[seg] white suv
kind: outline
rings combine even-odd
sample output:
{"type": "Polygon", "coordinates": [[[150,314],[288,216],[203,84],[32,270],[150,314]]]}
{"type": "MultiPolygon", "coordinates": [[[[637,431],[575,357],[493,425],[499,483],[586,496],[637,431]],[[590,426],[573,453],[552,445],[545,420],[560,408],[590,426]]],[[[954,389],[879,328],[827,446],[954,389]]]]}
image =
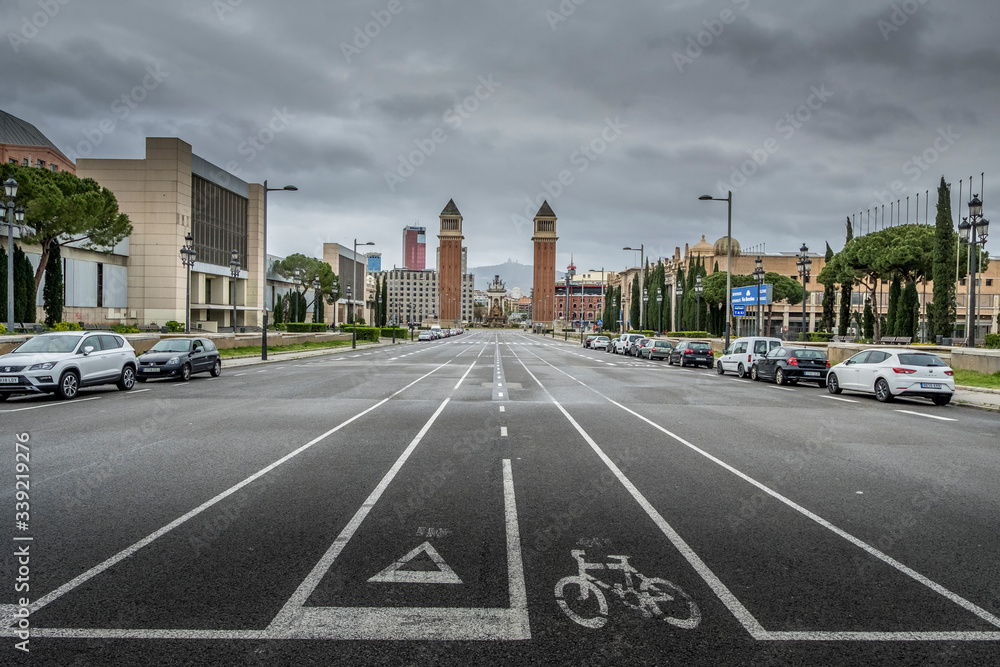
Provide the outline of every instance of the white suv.
{"type": "Polygon", "coordinates": [[[81,387],[105,384],[116,384],[121,391],[130,391],[136,382],[136,360],[134,348],[121,336],[110,332],[93,332],[52,332],[34,336],[9,353],[0,357],[0,401],[6,401],[10,396],[21,394],[56,393],[63,399],[74,399],[81,387]]]}
{"type": "Polygon", "coordinates": [[[617,354],[629,354],[629,349],[632,343],[644,337],[642,334],[634,333],[628,333],[620,336],[615,343],[612,351],[617,354]]]}
{"type": "Polygon", "coordinates": [[[718,359],[716,363],[717,374],[721,375],[728,371],[734,372],[741,378],[748,376],[754,364],[771,350],[780,347],[783,343],[781,339],[768,337],[745,337],[734,340],[718,359]]]}

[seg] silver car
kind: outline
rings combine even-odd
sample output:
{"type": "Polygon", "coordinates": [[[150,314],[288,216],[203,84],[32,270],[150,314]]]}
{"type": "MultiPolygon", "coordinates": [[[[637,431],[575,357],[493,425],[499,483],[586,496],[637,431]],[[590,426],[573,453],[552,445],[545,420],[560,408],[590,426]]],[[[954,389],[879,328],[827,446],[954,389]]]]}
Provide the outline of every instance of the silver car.
{"type": "Polygon", "coordinates": [[[54,332],[37,335],[29,339],[9,353],[0,357],[0,402],[14,395],[27,394],[56,393],[63,399],[74,399],[81,387],[115,383],[121,391],[129,391],[134,387],[136,379],[136,358],[134,349],[122,336],[109,332],[54,332]]]}

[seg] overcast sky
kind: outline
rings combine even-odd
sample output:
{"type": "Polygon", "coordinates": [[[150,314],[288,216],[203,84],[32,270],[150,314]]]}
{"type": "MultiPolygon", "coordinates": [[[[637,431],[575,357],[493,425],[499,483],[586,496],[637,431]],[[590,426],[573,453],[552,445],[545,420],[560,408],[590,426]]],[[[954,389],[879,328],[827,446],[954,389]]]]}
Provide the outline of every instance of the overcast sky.
{"type": "Polygon", "coordinates": [[[451,197],[463,213],[470,266],[532,260],[530,219],[544,197],[559,217],[557,266],[567,266],[572,252],[579,269],[620,269],[639,260],[621,247],[645,244],[647,257],[672,255],[674,247],[725,236],[726,205],[696,198],[734,191],[733,235],[745,248],[765,242],[769,251],[843,246],[845,218],[879,204],[910,196],[910,220],[943,175],[957,187],[985,171],[986,215],[1000,186],[1000,63],[996,37],[1000,8],[996,0],[817,1],[789,0],[632,1],[568,0],[401,0],[268,2],[263,0],[7,0],[0,7],[5,33],[1,108],[34,124],[70,157],[142,158],[146,136],[177,136],[192,144],[194,153],[251,181],[298,185],[299,192],[270,195],[269,253],[320,255],[322,242],[374,241],[388,268],[401,262],[401,229],[415,223],[429,227],[428,261],[433,262],[439,214],[451,197]],[[106,118],[116,125],[110,134],[98,130],[106,118]]]}

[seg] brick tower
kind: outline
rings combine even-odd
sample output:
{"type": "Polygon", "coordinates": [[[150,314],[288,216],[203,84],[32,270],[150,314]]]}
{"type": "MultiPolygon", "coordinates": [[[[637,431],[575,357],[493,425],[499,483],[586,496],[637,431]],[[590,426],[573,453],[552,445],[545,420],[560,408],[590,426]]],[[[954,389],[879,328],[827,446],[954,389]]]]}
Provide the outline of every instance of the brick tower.
{"type": "Polygon", "coordinates": [[[534,246],[532,316],[534,324],[554,325],[555,315],[555,280],[556,234],[556,216],[545,200],[534,218],[534,234],[532,238],[534,246]]]}
{"type": "Polygon", "coordinates": [[[443,326],[452,324],[460,320],[462,301],[462,243],[464,239],[462,228],[463,218],[453,200],[450,200],[440,215],[439,252],[439,320],[443,326]]]}

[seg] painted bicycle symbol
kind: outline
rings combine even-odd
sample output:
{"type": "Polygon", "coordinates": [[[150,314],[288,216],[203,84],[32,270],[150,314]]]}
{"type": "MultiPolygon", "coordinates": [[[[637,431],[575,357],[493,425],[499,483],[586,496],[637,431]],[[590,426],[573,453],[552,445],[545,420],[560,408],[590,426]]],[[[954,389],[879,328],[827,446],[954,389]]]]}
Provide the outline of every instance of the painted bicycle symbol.
{"type": "Polygon", "coordinates": [[[608,555],[608,563],[586,563],[584,550],[572,550],[571,555],[577,561],[578,574],[564,577],[558,581],[555,587],[555,598],[562,611],[573,621],[587,628],[596,629],[603,627],[608,621],[608,605],[604,590],[611,590],[625,606],[638,612],[646,619],[659,618],[676,627],[683,629],[695,629],[701,621],[701,610],[691,597],[677,585],[663,578],[647,577],[630,565],[628,556],[618,555],[608,555]],[[603,569],[621,572],[624,583],[607,584],[594,576],[589,571],[603,569]],[[591,594],[596,600],[597,610],[592,603],[584,604],[591,599],[591,594]],[[575,612],[571,604],[580,610],[575,612]],[[573,588],[578,589],[578,593],[573,593],[573,588]],[[638,578],[638,588],[634,583],[638,578]]]}

